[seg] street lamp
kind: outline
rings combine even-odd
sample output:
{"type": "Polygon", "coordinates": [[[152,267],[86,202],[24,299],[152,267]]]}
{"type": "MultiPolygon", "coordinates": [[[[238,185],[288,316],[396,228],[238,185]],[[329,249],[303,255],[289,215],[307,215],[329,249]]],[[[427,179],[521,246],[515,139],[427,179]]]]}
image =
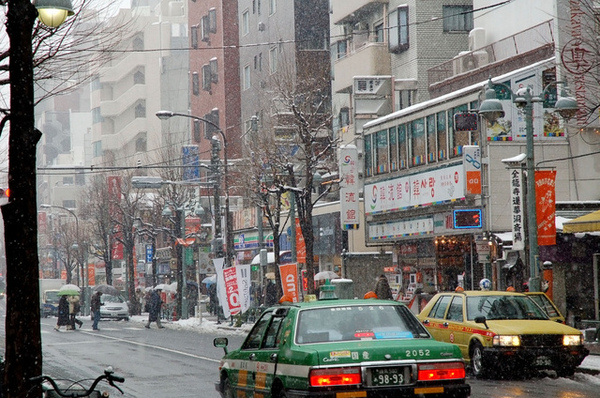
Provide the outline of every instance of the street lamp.
{"type": "MultiPolygon", "coordinates": [[[[166,110],[156,111],[156,116],[163,121],[175,116],[185,117],[205,122],[215,128],[221,136],[223,145],[223,156],[224,166],[223,170],[225,194],[225,225],[226,245],[227,251],[225,257],[225,262],[226,266],[231,266],[231,253],[233,246],[230,217],[228,170],[228,161],[227,140],[225,134],[218,125],[211,121],[204,118],[184,113],[174,112],[166,110]]],[[[217,177],[215,183],[214,203],[215,223],[215,254],[216,258],[223,257],[222,234],[220,222],[221,220],[220,197],[220,178],[221,173],[217,170],[219,159],[218,154],[220,150],[219,140],[214,136],[212,139],[212,151],[211,162],[215,167],[215,173],[217,177]]]]}
{"type": "MultiPolygon", "coordinates": [[[[509,86],[502,83],[496,83],[502,86],[510,93],[513,103],[524,112],[526,125],[526,159],[527,181],[527,228],[530,278],[529,285],[529,291],[540,291],[539,266],[538,267],[539,255],[537,229],[536,196],[535,189],[535,169],[534,156],[533,103],[542,102],[549,87],[560,84],[566,86],[566,82],[558,81],[547,84],[540,96],[534,96],[530,87],[521,89],[514,93],[509,86]]],[[[496,94],[491,77],[488,81],[488,87],[485,93],[485,100],[480,104],[479,114],[489,122],[494,123],[498,118],[502,118],[505,114],[500,101],[496,99],[496,94]]],[[[562,117],[567,120],[574,116],[578,110],[577,102],[574,98],[566,96],[566,91],[563,87],[560,98],[555,102],[555,111],[562,117]]]]}
{"type": "MultiPolygon", "coordinates": [[[[76,224],[76,242],[72,245],[72,249],[76,251],[79,255],[77,260],[78,264],[77,279],[77,285],[81,287],[85,287],[85,279],[83,267],[83,248],[80,250],[79,246],[80,238],[79,222],[78,217],[75,212],[65,207],[59,205],[41,204],[40,207],[45,209],[56,208],[63,210],[69,213],[74,217],[76,224]],[[82,278],[80,284],[80,273],[82,278]]],[[[87,275],[87,265],[85,269],[87,275]]]]}

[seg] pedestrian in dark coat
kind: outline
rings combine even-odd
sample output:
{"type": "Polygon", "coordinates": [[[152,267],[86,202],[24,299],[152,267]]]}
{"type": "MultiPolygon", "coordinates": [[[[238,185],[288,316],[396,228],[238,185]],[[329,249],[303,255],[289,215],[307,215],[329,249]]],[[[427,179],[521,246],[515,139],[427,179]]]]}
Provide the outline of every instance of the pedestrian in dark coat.
{"type": "Polygon", "coordinates": [[[162,300],[160,296],[159,290],[153,290],[150,296],[148,305],[149,313],[148,321],[145,327],[149,329],[151,322],[156,322],[158,328],[165,328],[161,325],[160,314],[162,306],[162,300]]]}
{"type": "Polygon", "coordinates": [[[100,309],[102,304],[101,302],[101,298],[102,292],[98,291],[92,296],[91,301],[90,309],[93,317],[93,330],[99,330],[98,325],[98,323],[100,319],[100,309]]]}
{"type": "Polygon", "coordinates": [[[69,303],[66,296],[61,296],[59,300],[58,309],[58,315],[57,324],[55,328],[56,332],[60,330],[61,326],[69,326],[70,324],[69,303]]]}
{"type": "Polygon", "coordinates": [[[374,291],[378,299],[389,300],[393,300],[393,296],[387,277],[381,274],[377,281],[374,291]]]}

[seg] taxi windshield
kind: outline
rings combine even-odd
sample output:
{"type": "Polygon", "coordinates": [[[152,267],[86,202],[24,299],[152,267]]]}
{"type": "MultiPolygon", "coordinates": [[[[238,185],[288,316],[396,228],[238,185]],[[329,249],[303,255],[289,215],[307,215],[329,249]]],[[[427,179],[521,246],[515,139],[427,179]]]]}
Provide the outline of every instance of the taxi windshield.
{"type": "Polygon", "coordinates": [[[296,344],[379,339],[396,339],[429,338],[429,334],[407,308],[395,305],[371,305],[365,306],[357,305],[355,306],[348,306],[303,310],[299,315],[297,326],[296,344]]]}
{"type": "Polygon", "coordinates": [[[549,319],[545,313],[529,297],[523,296],[487,295],[489,296],[477,296],[467,297],[467,319],[472,321],[479,316],[485,316],[487,320],[511,319],[514,320],[525,319],[529,320],[536,319],[549,319]]]}

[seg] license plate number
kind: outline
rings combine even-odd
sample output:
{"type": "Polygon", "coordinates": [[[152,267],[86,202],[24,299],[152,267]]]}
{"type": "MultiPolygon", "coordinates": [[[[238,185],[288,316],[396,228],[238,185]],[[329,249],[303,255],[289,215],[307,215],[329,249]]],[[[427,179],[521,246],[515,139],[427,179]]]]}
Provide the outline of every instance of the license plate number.
{"type": "Polygon", "coordinates": [[[404,369],[403,367],[388,367],[384,368],[371,368],[371,381],[373,386],[390,386],[397,385],[406,384],[406,379],[404,369]]]}
{"type": "Polygon", "coordinates": [[[118,313],[111,313],[111,316],[114,317],[118,316],[118,313]]]}
{"type": "Polygon", "coordinates": [[[550,358],[545,356],[541,356],[536,358],[536,366],[549,366],[552,364],[550,358]]]}

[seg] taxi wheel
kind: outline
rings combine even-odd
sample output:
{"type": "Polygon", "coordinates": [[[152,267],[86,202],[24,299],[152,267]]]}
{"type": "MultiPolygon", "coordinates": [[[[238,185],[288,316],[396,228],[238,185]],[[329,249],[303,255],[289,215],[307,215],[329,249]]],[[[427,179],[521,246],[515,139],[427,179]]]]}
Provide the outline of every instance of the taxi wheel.
{"type": "Polygon", "coordinates": [[[485,377],[485,370],[483,364],[483,349],[482,345],[478,342],[474,342],[471,347],[470,351],[471,363],[471,367],[473,375],[477,378],[481,378],[485,377]]]}
{"type": "Polygon", "coordinates": [[[223,381],[223,398],[234,398],[234,394],[232,388],[231,389],[231,384],[228,377],[226,377],[223,381]]]}

